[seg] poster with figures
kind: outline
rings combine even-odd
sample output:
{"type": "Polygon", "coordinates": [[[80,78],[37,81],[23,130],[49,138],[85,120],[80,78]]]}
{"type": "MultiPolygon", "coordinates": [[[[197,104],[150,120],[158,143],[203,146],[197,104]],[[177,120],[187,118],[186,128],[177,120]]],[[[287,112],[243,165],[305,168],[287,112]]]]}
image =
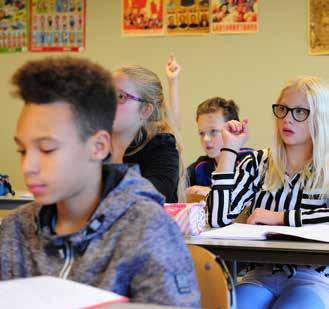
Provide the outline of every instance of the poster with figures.
{"type": "Polygon", "coordinates": [[[84,50],[85,46],[86,9],[86,0],[31,0],[30,11],[30,22],[31,20],[29,42],[30,40],[29,50],[37,52],[40,51],[70,51],[79,52],[84,50]]]}
{"type": "Polygon", "coordinates": [[[258,32],[258,4],[259,0],[212,0],[212,33],[249,33],[258,32]]]}
{"type": "Polygon", "coordinates": [[[320,55],[329,54],[329,1],[325,0],[309,0],[308,7],[308,38],[309,54],[314,55],[320,55]]]}
{"type": "Polygon", "coordinates": [[[164,14],[163,9],[163,0],[122,0],[122,34],[125,36],[147,36],[162,35],[164,34],[163,17],[164,14]]]}
{"type": "Polygon", "coordinates": [[[0,52],[18,52],[27,50],[28,42],[28,0],[0,0],[0,52]]]}
{"type": "Polygon", "coordinates": [[[166,0],[166,29],[168,35],[189,34],[206,34],[210,32],[209,22],[210,14],[210,5],[209,0],[166,0]]]}

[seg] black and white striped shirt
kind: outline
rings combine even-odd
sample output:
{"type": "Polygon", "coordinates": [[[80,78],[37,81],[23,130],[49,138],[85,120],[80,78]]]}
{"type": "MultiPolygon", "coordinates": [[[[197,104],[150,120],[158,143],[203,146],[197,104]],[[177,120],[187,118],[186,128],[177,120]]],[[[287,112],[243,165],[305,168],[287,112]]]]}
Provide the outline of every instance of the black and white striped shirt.
{"type": "Polygon", "coordinates": [[[215,227],[221,227],[230,224],[243,210],[246,206],[251,205],[251,212],[256,208],[262,208],[273,211],[284,211],[284,224],[290,226],[301,226],[305,224],[309,224],[324,223],[329,224],[329,209],[328,200],[320,198],[320,195],[309,194],[304,188],[304,184],[300,180],[300,176],[299,172],[292,177],[285,175],[284,186],[272,192],[265,188],[264,181],[264,176],[268,169],[268,149],[253,152],[244,159],[236,169],[236,171],[231,173],[212,173],[212,188],[208,197],[209,221],[210,226],[215,227]]]}

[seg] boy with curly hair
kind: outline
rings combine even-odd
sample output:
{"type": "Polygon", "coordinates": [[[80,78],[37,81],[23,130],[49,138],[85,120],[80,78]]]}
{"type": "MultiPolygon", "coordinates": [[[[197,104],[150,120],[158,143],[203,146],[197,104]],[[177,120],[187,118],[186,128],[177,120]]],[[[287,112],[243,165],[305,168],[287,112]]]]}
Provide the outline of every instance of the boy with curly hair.
{"type": "Polygon", "coordinates": [[[21,67],[12,78],[18,93],[25,103],[18,119],[15,140],[21,159],[21,167],[26,185],[34,197],[34,202],[22,207],[15,213],[4,219],[0,227],[0,280],[43,275],[58,276],[112,291],[130,298],[132,302],[154,303],[181,306],[199,306],[199,296],[192,261],[177,226],[161,209],[163,198],[146,179],[142,178],[137,170],[122,164],[104,164],[111,151],[111,132],[116,109],[116,94],[110,73],[97,64],[84,59],[65,57],[31,61],[21,67]]]}

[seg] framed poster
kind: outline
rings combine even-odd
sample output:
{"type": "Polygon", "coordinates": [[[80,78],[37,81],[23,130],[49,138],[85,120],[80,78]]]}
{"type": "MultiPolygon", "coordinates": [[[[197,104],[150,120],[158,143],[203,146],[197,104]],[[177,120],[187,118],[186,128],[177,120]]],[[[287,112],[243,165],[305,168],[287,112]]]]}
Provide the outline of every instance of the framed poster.
{"type": "Polygon", "coordinates": [[[85,47],[86,19],[86,0],[31,0],[30,11],[30,21],[29,46],[29,50],[34,52],[51,51],[72,51],[74,52],[83,51],[85,47]]]}
{"type": "Polygon", "coordinates": [[[308,44],[309,54],[314,55],[320,55],[329,54],[329,1],[325,0],[308,0],[308,44]]]}
{"type": "Polygon", "coordinates": [[[163,35],[164,33],[163,16],[164,18],[163,1],[165,0],[122,0],[122,4],[121,27],[123,36],[150,36],[163,35]]]}
{"type": "Polygon", "coordinates": [[[165,8],[166,8],[166,29],[168,35],[178,35],[185,34],[189,35],[204,34],[208,34],[210,31],[210,5],[209,0],[167,0],[165,8]]]}
{"type": "Polygon", "coordinates": [[[258,32],[258,4],[259,0],[212,0],[212,25],[211,29],[212,33],[249,33],[258,32]]]}
{"type": "Polygon", "coordinates": [[[4,53],[7,52],[15,52],[26,51],[28,46],[28,0],[19,0],[14,1],[10,0],[0,0],[0,52],[4,53]]]}

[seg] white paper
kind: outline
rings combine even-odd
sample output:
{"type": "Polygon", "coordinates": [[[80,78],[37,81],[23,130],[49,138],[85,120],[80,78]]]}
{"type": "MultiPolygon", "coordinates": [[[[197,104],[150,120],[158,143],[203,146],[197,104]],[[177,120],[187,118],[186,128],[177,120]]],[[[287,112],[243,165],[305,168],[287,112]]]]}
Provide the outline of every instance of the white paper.
{"type": "Polygon", "coordinates": [[[262,225],[253,225],[247,224],[235,223],[225,227],[219,228],[211,229],[202,233],[195,237],[206,238],[231,239],[260,240],[266,239],[268,234],[280,234],[294,236],[302,238],[311,240],[315,240],[325,242],[329,242],[329,225],[325,224],[320,224],[308,225],[301,227],[276,226],[262,225]]]}
{"type": "Polygon", "coordinates": [[[23,309],[60,309],[71,309],[86,308],[106,303],[124,301],[128,300],[126,298],[117,294],[83,284],[50,276],[39,276],[30,278],[9,280],[7,281],[0,281],[0,308],[23,309]]]}

